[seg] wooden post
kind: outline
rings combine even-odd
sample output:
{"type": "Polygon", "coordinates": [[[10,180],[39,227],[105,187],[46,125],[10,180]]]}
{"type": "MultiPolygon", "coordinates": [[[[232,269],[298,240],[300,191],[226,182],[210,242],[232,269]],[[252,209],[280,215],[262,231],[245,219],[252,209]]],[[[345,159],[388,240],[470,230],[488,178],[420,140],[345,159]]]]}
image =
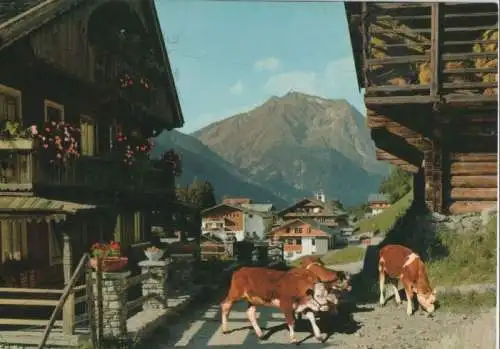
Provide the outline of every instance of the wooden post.
{"type": "MultiPolygon", "coordinates": [[[[64,304],[63,311],[63,332],[69,335],[73,334],[74,329],[75,317],[75,299],[74,294],[72,291],[64,304]]],[[[73,258],[72,255],[71,238],[65,231],[63,234],[63,267],[64,279],[65,285],[68,285],[72,275],[73,258]]]]}
{"type": "Polygon", "coordinates": [[[86,281],[87,305],[87,311],[89,320],[89,324],[92,346],[92,348],[98,349],[99,345],[96,322],[95,317],[96,314],[94,300],[95,299],[93,290],[92,268],[87,264],[85,271],[86,281]]]}
{"type": "Polygon", "coordinates": [[[97,318],[98,316],[97,325],[97,333],[98,341],[101,342],[103,338],[104,334],[103,315],[103,294],[102,289],[103,285],[102,280],[102,260],[98,255],[97,260],[97,267],[95,275],[96,275],[95,285],[96,285],[97,306],[96,311],[97,309],[97,318]]]}
{"type": "Polygon", "coordinates": [[[443,23],[442,19],[443,17],[443,5],[436,2],[431,5],[431,63],[432,77],[430,85],[430,92],[431,96],[439,96],[442,82],[441,75],[442,68],[441,45],[441,38],[443,23]]]}

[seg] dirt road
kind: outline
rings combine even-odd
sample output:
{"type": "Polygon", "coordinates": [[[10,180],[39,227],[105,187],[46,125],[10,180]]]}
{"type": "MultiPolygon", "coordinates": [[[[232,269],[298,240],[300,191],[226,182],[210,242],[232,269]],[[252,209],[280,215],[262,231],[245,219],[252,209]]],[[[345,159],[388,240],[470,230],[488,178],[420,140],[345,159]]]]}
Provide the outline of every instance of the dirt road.
{"type": "MultiPolygon", "coordinates": [[[[332,324],[324,326],[332,332],[326,343],[321,344],[310,336],[310,326],[304,321],[297,325],[297,337],[302,340],[301,347],[306,348],[380,349],[389,348],[422,349],[432,348],[455,349],[473,349],[477,347],[471,343],[481,344],[477,348],[487,349],[494,348],[494,336],[495,322],[494,311],[473,313],[467,315],[437,311],[433,317],[428,317],[420,310],[409,319],[405,311],[405,305],[397,306],[390,299],[383,309],[377,305],[355,306],[350,307],[332,324]],[[480,331],[471,329],[471,324],[480,327],[480,331]],[[466,333],[465,328],[469,334],[463,338],[456,335],[466,333]],[[465,337],[467,344],[462,344],[465,337]]],[[[220,328],[220,312],[217,304],[213,304],[200,309],[168,328],[168,332],[157,336],[149,347],[162,348],[183,348],[187,349],[210,348],[265,348],[274,349],[291,347],[288,341],[288,332],[284,325],[284,318],[278,311],[266,308],[259,308],[259,323],[268,329],[270,336],[266,341],[258,341],[254,333],[250,328],[245,313],[245,303],[235,305],[230,317],[230,334],[222,335],[220,328]]]]}

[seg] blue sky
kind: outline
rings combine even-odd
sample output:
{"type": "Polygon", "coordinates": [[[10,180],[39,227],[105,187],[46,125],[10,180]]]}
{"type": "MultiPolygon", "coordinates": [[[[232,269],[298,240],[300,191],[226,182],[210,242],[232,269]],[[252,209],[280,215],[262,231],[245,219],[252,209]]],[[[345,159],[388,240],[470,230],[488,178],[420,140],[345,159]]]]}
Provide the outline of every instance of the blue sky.
{"type": "Polygon", "coordinates": [[[292,90],[330,98],[345,98],[364,114],[364,107],[362,97],[358,90],[343,3],[272,3],[245,1],[218,2],[203,0],[155,0],[163,33],[165,38],[186,123],[181,130],[187,134],[211,123],[248,110],[261,104],[273,95],[280,96],[292,90]]]}

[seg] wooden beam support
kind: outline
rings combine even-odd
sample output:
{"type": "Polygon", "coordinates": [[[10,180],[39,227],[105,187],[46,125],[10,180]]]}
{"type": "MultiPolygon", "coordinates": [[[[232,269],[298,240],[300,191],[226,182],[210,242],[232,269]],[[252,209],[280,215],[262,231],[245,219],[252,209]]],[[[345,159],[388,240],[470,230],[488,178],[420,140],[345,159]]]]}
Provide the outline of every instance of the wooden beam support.
{"type": "Polygon", "coordinates": [[[398,158],[404,160],[410,164],[418,168],[422,165],[422,154],[419,150],[407,143],[405,139],[396,135],[395,135],[384,128],[375,128],[371,130],[371,135],[377,147],[398,158]]]}
{"type": "Polygon", "coordinates": [[[408,172],[414,173],[418,172],[418,167],[385,151],[385,150],[377,148],[376,151],[376,156],[377,160],[385,161],[389,162],[394,165],[399,167],[405,171],[408,172]]]}
{"type": "Polygon", "coordinates": [[[431,4],[431,63],[430,61],[432,76],[430,86],[430,96],[440,98],[442,83],[442,54],[441,50],[442,42],[441,38],[443,31],[443,16],[444,5],[437,2],[431,4]]]}

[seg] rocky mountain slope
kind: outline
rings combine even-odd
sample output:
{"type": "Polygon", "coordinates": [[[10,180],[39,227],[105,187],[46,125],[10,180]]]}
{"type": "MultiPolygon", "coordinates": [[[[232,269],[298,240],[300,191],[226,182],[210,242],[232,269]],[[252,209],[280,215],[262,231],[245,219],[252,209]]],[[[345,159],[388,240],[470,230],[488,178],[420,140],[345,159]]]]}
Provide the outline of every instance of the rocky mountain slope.
{"type": "Polygon", "coordinates": [[[214,187],[218,201],[225,195],[232,196],[250,196],[257,202],[269,202],[273,203],[278,207],[284,207],[287,203],[259,184],[253,181],[243,174],[233,165],[223,159],[194,137],[175,131],[161,133],[156,139],[156,145],[152,152],[152,157],[159,157],[161,153],[169,149],[174,148],[177,152],[181,154],[182,160],[183,173],[176,181],[177,184],[185,185],[191,183],[195,179],[210,181],[214,187]]]}
{"type": "Polygon", "coordinates": [[[191,134],[253,180],[287,201],[293,201],[322,188],[329,199],[337,198],[347,205],[356,204],[366,201],[368,195],[376,190],[382,177],[388,173],[388,165],[377,161],[375,157],[375,149],[362,115],[345,100],[329,100],[292,91],[282,97],[273,97],[260,106],[246,113],[240,114],[212,124],[191,134]]]}

